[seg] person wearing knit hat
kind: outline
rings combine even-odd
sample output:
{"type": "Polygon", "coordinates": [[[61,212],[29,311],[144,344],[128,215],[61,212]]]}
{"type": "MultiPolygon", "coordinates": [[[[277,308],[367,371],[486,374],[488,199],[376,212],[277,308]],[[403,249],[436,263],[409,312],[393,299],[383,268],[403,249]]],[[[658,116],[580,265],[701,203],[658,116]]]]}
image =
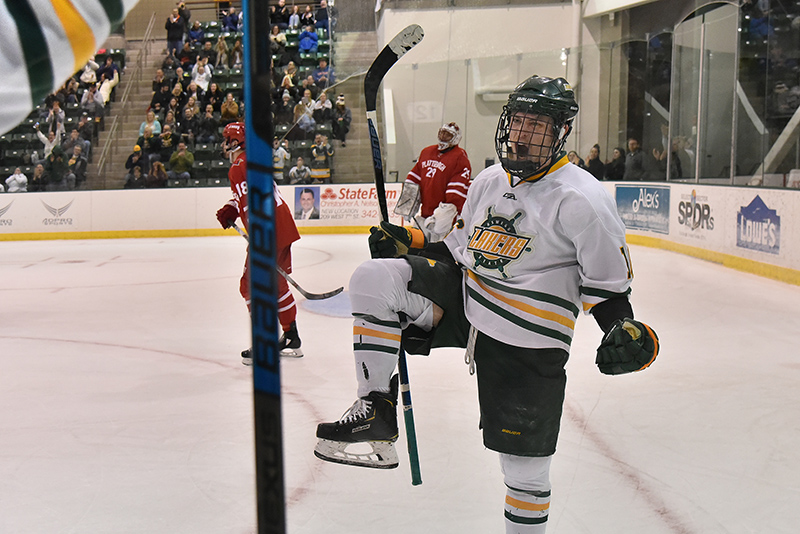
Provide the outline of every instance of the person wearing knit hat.
{"type": "Polygon", "coordinates": [[[342,144],[342,148],[346,146],[346,136],[349,131],[352,118],[351,110],[345,105],[345,99],[344,94],[339,94],[336,100],[336,104],[333,108],[332,127],[332,131],[334,138],[340,140],[342,144]]]}
{"type": "Polygon", "coordinates": [[[141,148],[138,144],[134,146],[133,151],[136,152],[141,151],[141,148]]]}

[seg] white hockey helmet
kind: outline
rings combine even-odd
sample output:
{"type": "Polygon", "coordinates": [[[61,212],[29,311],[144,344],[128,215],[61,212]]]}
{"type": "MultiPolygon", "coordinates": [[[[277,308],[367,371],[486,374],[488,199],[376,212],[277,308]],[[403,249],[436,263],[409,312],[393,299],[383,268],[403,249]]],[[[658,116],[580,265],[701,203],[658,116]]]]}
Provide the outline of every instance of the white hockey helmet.
{"type": "Polygon", "coordinates": [[[462,136],[459,126],[454,122],[444,124],[439,130],[437,135],[438,141],[438,150],[442,152],[456,146],[460,143],[462,136]]]}

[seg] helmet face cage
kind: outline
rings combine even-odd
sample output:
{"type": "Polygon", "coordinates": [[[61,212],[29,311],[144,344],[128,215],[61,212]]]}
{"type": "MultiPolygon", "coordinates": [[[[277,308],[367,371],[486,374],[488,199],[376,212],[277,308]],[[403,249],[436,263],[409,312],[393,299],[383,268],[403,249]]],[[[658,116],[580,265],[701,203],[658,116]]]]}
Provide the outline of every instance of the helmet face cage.
{"type": "Polygon", "coordinates": [[[563,78],[552,79],[534,76],[521,83],[511,94],[498,122],[495,139],[496,143],[496,151],[503,167],[512,179],[513,187],[535,175],[547,170],[555,161],[563,147],[572,128],[572,120],[578,110],[571,87],[563,78]]]}
{"type": "Polygon", "coordinates": [[[245,131],[244,124],[239,122],[227,124],[223,130],[223,141],[221,147],[224,155],[229,155],[230,152],[239,149],[244,149],[245,145],[245,131]]]}
{"type": "Polygon", "coordinates": [[[459,144],[461,140],[461,134],[459,126],[455,122],[451,122],[443,125],[439,130],[437,136],[437,147],[439,151],[444,151],[459,144]]]}
{"type": "Polygon", "coordinates": [[[503,168],[513,177],[522,181],[538,173],[552,165],[564,145],[571,130],[571,120],[564,123],[556,123],[553,118],[546,115],[533,114],[519,110],[515,111],[506,105],[498,123],[496,135],[496,150],[503,168]]]}

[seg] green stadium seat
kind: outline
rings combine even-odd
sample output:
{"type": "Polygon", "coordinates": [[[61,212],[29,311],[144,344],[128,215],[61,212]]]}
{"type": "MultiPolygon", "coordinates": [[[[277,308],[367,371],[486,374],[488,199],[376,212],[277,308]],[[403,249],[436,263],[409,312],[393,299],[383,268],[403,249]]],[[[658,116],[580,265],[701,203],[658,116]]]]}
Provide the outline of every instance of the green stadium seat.
{"type": "Polygon", "coordinates": [[[208,174],[208,166],[209,162],[205,160],[195,160],[192,169],[191,174],[192,178],[190,181],[198,179],[205,179],[208,174]]]}

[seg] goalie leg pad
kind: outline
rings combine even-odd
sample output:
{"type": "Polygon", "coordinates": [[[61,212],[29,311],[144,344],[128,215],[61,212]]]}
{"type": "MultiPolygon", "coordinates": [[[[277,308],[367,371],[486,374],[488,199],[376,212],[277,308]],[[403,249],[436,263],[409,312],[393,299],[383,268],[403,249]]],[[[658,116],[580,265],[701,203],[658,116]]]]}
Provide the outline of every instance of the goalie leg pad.
{"type": "Polygon", "coordinates": [[[381,469],[390,469],[398,467],[399,461],[394,443],[388,442],[375,441],[356,443],[351,443],[319,439],[314,451],[315,456],[326,461],[348,465],[381,469]],[[360,451],[367,447],[371,447],[371,451],[360,451]]]}

